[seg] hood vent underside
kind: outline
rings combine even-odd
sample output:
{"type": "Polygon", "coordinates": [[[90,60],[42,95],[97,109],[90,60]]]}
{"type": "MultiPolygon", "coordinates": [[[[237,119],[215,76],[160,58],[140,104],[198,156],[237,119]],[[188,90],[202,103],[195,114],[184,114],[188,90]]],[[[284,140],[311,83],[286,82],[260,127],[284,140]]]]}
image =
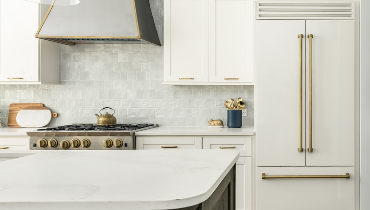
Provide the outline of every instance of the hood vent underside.
{"type": "Polygon", "coordinates": [[[95,43],[102,44],[148,44],[161,45],[154,22],[150,6],[149,0],[81,0],[80,4],[72,6],[65,6],[51,5],[46,15],[39,28],[35,37],[42,39],[67,45],[95,43]]]}

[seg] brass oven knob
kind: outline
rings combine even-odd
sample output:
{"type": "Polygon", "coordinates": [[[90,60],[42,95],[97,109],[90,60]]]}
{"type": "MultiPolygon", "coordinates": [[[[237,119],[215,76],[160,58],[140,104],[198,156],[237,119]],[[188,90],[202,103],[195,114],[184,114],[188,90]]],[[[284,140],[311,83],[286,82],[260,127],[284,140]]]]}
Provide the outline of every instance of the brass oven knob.
{"type": "Polygon", "coordinates": [[[113,142],[114,147],[119,148],[121,148],[123,145],[123,141],[120,139],[115,139],[113,142]]]}
{"type": "Polygon", "coordinates": [[[56,148],[58,145],[58,141],[55,139],[50,139],[48,142],[48,146],[52,148],[56,148]]]}
{"type": "Polygon", "coordinates": [[[65,150],[70,148],[70,142],[66,140],[62,140],[60,143],[60,147],[63,149],[65,149],[65,150]]]}
{"type": "Polygon", "coordinates": [[[82,147],[85,148],[89,148],[91,144],[90,140],[88,139],[83,139],[82,142],[82,147]]]}
{"type": "Polygon", "coordinates": [[[39,139],[37,143],[38,147],[45,148],[48,146],[48,141],[45,139],[39,139]]]}
{"type": "Polygon", "coordinates": [[[76,148],[80,147],[81,143],[82,142],[78,139],[72,139],[71,142],[71,146],[72,148],[76,148]]]}
{"type": "Polygon", "coordinates": [[[103,142],[103,146],[107,148],[111,148],[113,144],[113,141],[110,139],[105,139],[103,142]]]}

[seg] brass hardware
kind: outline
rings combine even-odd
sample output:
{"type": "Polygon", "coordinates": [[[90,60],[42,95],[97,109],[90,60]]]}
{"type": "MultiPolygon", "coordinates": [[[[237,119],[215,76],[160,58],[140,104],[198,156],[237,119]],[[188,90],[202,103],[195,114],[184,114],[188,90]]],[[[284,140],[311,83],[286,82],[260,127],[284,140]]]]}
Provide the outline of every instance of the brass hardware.
{"type": "Polygon", "coordinates": [[[6,79],[13,80],[23,80],[23,78],[8,78],[6,79]]]}
{"type": "Polygon", "coordinates": [[[9,147],[0,147],[0,149],[9,149],[9,147]]]}
{"type": "Polygon", "coordinates": [[[312,34],[308,34],[309,42],[309,145],[308,152],[313,152],[312,143],[312,40],[313,36],[312,34]]]}
{"type": "Polygon", "coordinates": [[[43,26],[53,7],[56,0],[53,0],[53,1],[48,10],[40,25],[36,34],[35,37],[37,37],[37,36],[41,30],[41,29],[43,26]]]}
{"type": "Polygon", "coordinates": [[[48,145],[48,141],[45,139],[39,139],[37,143],[38,147],[42,148],[46,148],[48,145]]]}
{"type": "Polygon", "coordinates": [[[114,147],[119,148],[121,148],[123,145],[123,141],[120,139],[115,139],[113,142],[114,147]]]}
{"type": "Polygon", "coordinates": [[[98,123],[96,124],[101,125],[116,125],[116,118],[113,116],[115,112],[115,110],[109,107],[106,107],[102,108],[99,112],[100,115],[96,114],[95,115],[98,119],[98,123]],[[107,111],[105,114],[101,114],[101,111],[105,109],[110,109],[114,111],[114,113],[113,114],[109,114],[107,111]]]}
{"type": "Polygon", "coordinates": [[[85,148],[89,148],[91,144],[91,141],[88,139],[83,139],[81,143],[82,147],[85,148]]]}
{"type": "Polygon", "coordinates": [[[179,78],[179,80],[194,80],[194,78],[179,78]]]}
{"type": "Polygon", "coordinates": [[[136,8],[135,4],[135,0],[133,0],[133,4],[135,16],[136,23],[137,29],[138,37],[140,37],[140,33],[138,21],[137,16],[136,8]]]}
{"type": "Polygon", "coordinates": [[[52,113],[52,117],[56,118],[57,116],[58,118],[58,113],[52,113]]]}
{"type": "Polygon", "coordinates": [[[65,150],[69,149],[70,147],[70,142],[66,140],[62,140],[60,143],[60,147],[65,150]]]}
{"type": "Polygon", "coordinates": [[[177,146],[161,146],[161,148],[177,148],[177,146]]]}
{"type": "Polygon", "coordinates": [[[223,126],[223,121],[221,120],[216,120],[211,119],[209,122],[208,120],[209,126],[223,126]]]}
{"type": "Polygon", "coordinates": [[[81,143],[82,142],[78,139],[72,139],[71,142],[71,146],[72,148],[76,148],[80,147],[81,143]]]}
{"type": "Polygon", "coordinates": [[[106,148],[111,148],[113,144],[113,141],[110,139],[105,139],[103,142],[103,146],[106,148]]]}
{"type": "Polygon", "coordinates": [[[56,148],[58,145],[58,141],[55,139],[50,139],[48,142],[48,146],[52,148],[56,148]]]}
{"type": "Polygon", "coordinates": [[[239,80],[239,78],[224,78],[224,80],[239,80]]]}
{"type": "Polygon", "coordinates": [[[299,74],[300,76],[299,81],[300,79],[299,86],[299,123],[299,127],[300,125],[299,132],[299,145],[298,152],[303,152],[302,141],[303,141],[302,138],[302,58],[302,42],[303,34],[299,34],[298,36],[299,40],[299,74]]]}
{"type": "Polygon", "coordinates": [[[262,179],[280,178],[348,178],[346,179],[350,178],[350,177],[349,173],[346,173],[346,175],[267,175],[264,173],[262,173],[262,179]]]}
{"type": "Polygon", "coordinates": [[[233,146],[231,147],[220,147],[220,149],[233,149],[237,147],[233,146]]]}

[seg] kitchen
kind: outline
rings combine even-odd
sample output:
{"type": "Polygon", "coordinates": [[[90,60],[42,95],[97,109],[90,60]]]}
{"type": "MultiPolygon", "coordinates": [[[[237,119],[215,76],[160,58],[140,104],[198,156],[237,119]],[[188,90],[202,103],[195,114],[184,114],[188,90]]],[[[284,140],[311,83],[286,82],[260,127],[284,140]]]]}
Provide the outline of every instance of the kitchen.
{"type": "MultiPolygon", "coordinates": [[[[126,131],[106,131],[103,137],[89,136],[91,132],[85,128],[78,139],[72,131],[39,131],[35,128],[1,128],[0,147],[7,148],[4,154],[11,154],[42,151],[61,152],[68,146],[68,152],[83,150],[89,143],[82,141],[88,136],[91,145],[99,144],[98,150],[157,150],[162,151],[188,149],[209,149],[238,150],[239,156],[236,166],[236,209],[254,209],[263,210],[278,206],[285,210],[306,204],[302,209],[322,208],[351,209],[360,209],[360,126],[359,122],[360,38],[361,1],[315,1],[292,1],[288,3],[280,1],[224,0],[150,0],[149,3],[155,28],[140,20],[142,9],[144,16],[149,14],[144,5],[125,7],[124,11],[110,9],[108,1],[90,0],[90,10],[80,10],[81,17],[101,14],[110,20],[106,22],[99,21],[100,16],[84,23],[85,19],[69,14],[86,4],[86,0],[75,5],[57,6],[58,0],[48,14],[50,4],[39,4],[22,0],[1,0],[0,11],[0,96],[1,101],[0,118],[4,124],[9,124],[10,104],[39,103],[57,115],[47,124],[48,128],[77,124],[97,124],[98,120],[95,114],[103,115],[107,112],[116,118],[116,124],[145,124],[127,138],[126,131]],[[224,104],[226,100],[240,98],[246,105],[237,116],[243,128],[230,128],[228,112],[240,110],[227,110],[224,104]],[[133,33],[128,40],[108,40],[79,40],[74,38],[60,40],[54,36],[117,36],[106,34],[114,30],[133,33]],[[277,175],[332,175],[341,178],[296,179],[267,177],[277,175]],[[155,29],[158,38],[151,33],[143,42],[149,41],[154,44],[132,44],[134,37],[145,33],[142,29],[155,29]],[[223,128],[208,127],[210,119],[223,121],[223,128]],[[122,28],[111,27],[121,23],[135,23],[122,28]],[[329,69],[323,74],[315,74],[316,69],[329,69]],[[68,25],[74,29],[61,30],[63,25],[68,25]],[[286,205],[288,198],[296,201],[286,205]],[[339,46],[331,56],[333,46],[339,46]],[[314,74],[310,81],[310,66],[314,74]],[[103,34],[76,34],[87,32],[103,34]],[[308,200],[304,198],[308,195],[314,196],[308,200]],[[59,14],[64,18],[53,18],[59,14]],[[113,10],[106,16],[106,10],[113,10]],[[124,17],[116,17],[123,14],[129,14],[124,17]],[[100,111],[104,107],[113,108],[100,111]]],[[[127,4],[133,1],[121,0],[127,4]]],[[[2,164],[10,164],[12,160],[2,164]]]]}

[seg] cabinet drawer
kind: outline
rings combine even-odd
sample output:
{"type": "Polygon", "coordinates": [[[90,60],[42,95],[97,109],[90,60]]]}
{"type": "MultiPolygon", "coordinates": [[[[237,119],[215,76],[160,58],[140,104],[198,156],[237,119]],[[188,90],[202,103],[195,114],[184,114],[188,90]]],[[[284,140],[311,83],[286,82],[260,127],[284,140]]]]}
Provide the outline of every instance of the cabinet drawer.
{"type": "Polygon", "coordinates": [[[152,137],[136,137],[136,149],[139,150],[148,150],[167,149],[202,149],[202,138],[200,137],[191,137],[169,136],[154,136],[152,137]]]}
{"type": "Polygon", "coordinates": [[[298,209],[303,210],[326,210],[330,209],[345,210],[355,209],[355,176],[353,167],[257,167],[256,185],[257,210],[269,210],[277,208],[287,210],[294,210],[298,209]],[[349,172],[350,178],[280,178],[262,179],[262,172],[267,176],[276,175],[344,175],[349,172]]]}
{"type": "Polygon", "coordinates": [[[240,156],[251,156],[251,137],[204,137],[203,140],[203,148],[206,149],[230,149],[239,150],[240,154],[240,156]]]}
{"type": "Polygon", "coordinates": [[[1,137],[0,138],[0,148],[8,147],[9,150],[28,150],[29,148],[28,137],[26,136],[3,136],[1,137]]]}

